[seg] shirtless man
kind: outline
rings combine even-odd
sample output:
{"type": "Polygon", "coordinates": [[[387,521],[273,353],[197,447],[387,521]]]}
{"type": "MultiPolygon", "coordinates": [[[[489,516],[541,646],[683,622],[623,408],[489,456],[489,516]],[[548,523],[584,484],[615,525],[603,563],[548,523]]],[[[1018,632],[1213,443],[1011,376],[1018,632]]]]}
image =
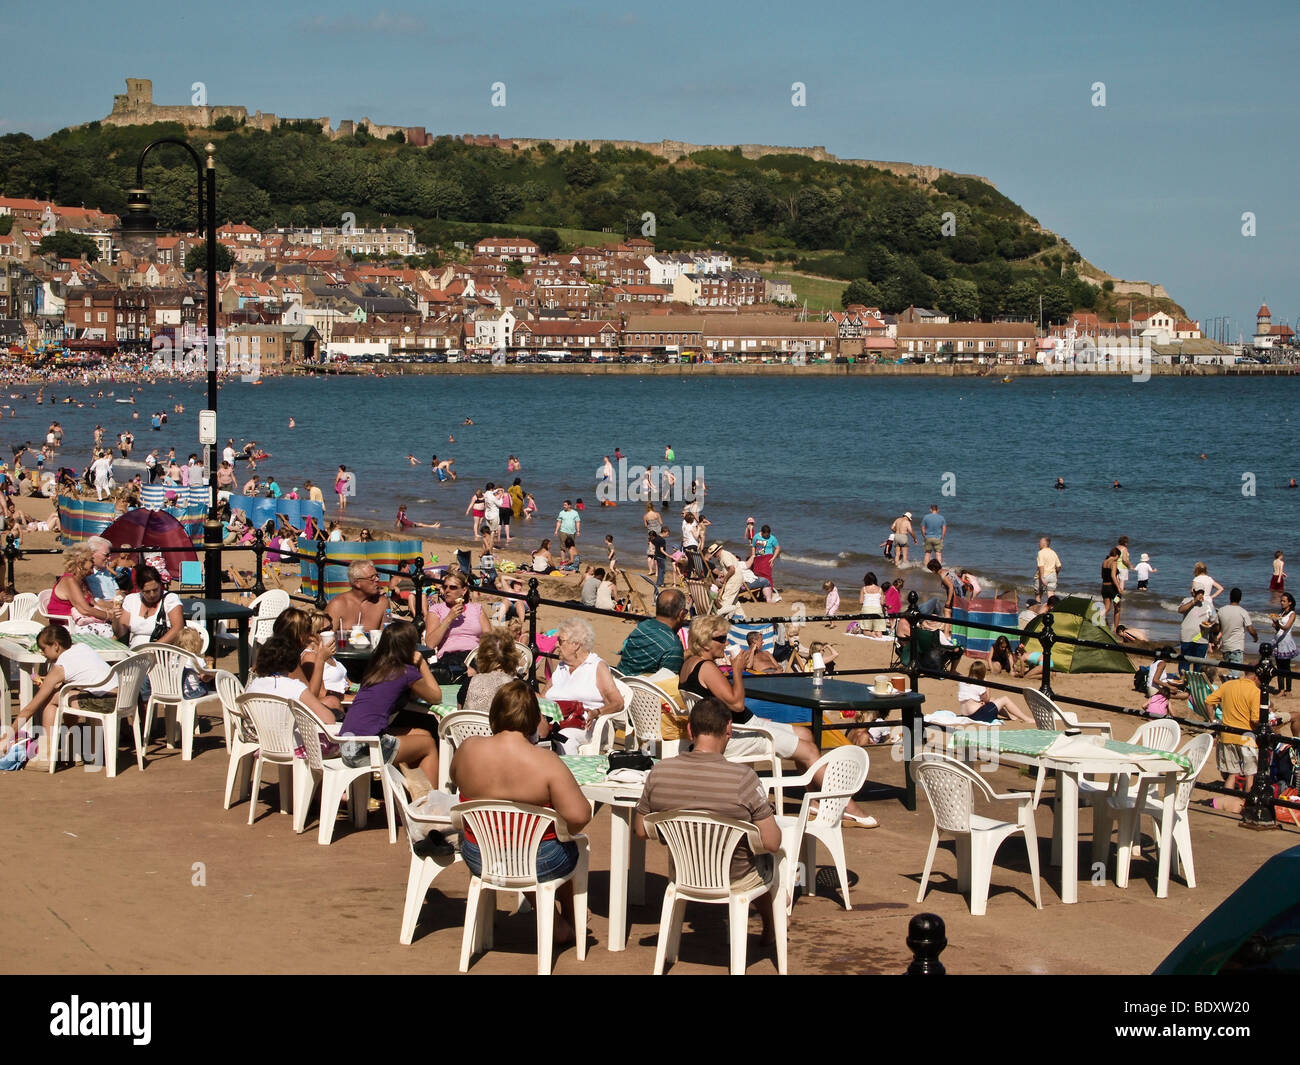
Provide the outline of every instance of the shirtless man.
{"type": "Polygon", "coordinates": [[[894,535],[894,561],[895,565],[907,564],[908,560],[909,549],[908,536],[914,544],[919,542],[911,523],[912,512],[906,512],[891,524],[891,531],[894,535]]]}
{"type": "Polygon", "coordinates": [[[751,654],[749,668],[751,672],[765,674],[778,674],[784,672],[784,668],[771,653],[763,649],[763,638],[760,633],[751,631],[746,638],[747,644],[751,654]]]}
{"type": "Polygon", "coordinates": [[[348,567],[349,589],[332,599],[327,607],[326,612],[336,625],[341,624],[346,631],[359,623],[368,632],[382,627],[388,603],[383,594],[386,586],[372,562],[364,561],[354,561],[348,567]]]}
{"type": "Polygon", "coordinates": [[[431,460],[431,471],[439,482],[450,480],[454,481],[458,478],[453,468],[455,459],[451,458],[440,460],[435,454],[431,460]]]}

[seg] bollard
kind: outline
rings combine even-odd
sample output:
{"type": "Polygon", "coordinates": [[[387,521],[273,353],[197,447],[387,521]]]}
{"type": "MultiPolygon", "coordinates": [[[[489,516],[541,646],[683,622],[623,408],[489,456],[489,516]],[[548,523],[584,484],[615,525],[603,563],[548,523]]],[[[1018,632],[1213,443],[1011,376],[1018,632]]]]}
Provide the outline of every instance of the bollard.
{"type": "Polygon", "coordinates": [[[943,919],[931,913],[922,913],[910,919],[906,943],[914,956],[904,975],[946,975],[946,970],[938,956],[948,946],[943,919]]]}
{"type": "Polygon", "coordinates": [[[1260,717],[1255,733],[1258,749],[1258,764],[1253,786],[1245,801],[1239,826],[1255,830],[1274,830],[1280,827],[1276,822],[1271,767],[1275,738],[1269,722],[1270,701],[1269,684],[1276,674],[1273,658],[1273,644],[1265,643],[1260,645],[1256,675],[1259,679],[1261,692],[1260,717]]]}

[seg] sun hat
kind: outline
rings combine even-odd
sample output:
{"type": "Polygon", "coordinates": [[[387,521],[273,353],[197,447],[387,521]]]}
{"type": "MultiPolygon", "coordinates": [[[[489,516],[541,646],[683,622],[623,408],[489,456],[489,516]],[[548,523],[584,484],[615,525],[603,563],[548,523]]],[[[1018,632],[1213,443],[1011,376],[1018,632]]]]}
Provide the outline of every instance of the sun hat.
{"type": "Polygon", "coordinates": [[[1142,553],[1140,556],[1140,562],[1149,562],[1149,553],[1142,553]]]}
{"type": "Polygon", "coordinates": [[[912,513],[910,512],[905,512],[905,517],[909,519],[913,518],[912,517],[912,513]]]}

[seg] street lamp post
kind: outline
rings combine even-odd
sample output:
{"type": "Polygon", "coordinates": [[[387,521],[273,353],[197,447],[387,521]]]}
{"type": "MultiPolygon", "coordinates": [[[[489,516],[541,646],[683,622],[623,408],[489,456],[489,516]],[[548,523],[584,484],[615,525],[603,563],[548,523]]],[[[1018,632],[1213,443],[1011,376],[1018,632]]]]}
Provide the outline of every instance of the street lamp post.
{"type": "Polygon", "coordinates": [[[205,347],[208,418],[201,417],[201,440],[204,444],[204,468],[209,490],[208,511],[204,529],[205,564],[204,569],[204,597],[213,600],[221,599],[221,562],[222,528],[217,506],[217,493],[213,463],[216,434],[215,424],[218,405],[217,330],[216,208],[215,145],[205,144],[206,164],[189,143],[179,138],[166,137],[153,141],[142,150],[138,159],[136,188],[128,190],[126,214],[121,221],[122,243],[136,255],[155,245],[157,234],[157,217],[152,213],[150,195],[144,187],[143,174],[144,161],[150,151],[163,144],[177,144],[189,153],[195,163],[197,180],[199,227],[205,234],[206,262],[206,330],[205,347]]]}

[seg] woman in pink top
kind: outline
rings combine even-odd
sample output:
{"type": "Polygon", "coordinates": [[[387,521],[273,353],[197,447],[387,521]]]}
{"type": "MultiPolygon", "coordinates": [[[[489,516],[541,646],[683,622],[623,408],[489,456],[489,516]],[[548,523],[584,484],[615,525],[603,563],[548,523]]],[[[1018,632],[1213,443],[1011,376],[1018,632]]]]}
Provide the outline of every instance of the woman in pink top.
{"type": "Polygon", "coordinates": [[[44,612],[50,620],[66,624],[71,620],[74,609],[81,616],[107,622],[111,620],[111,609],[97,605],[85,580],[94,569],[93,552],[87,544],[78,544],[64,551],[64,572],[54,584],[44,612]]]}
{"type": "Polygon", "coordinates": [[[453,675],[464,672],[464,662],[469,653],[477,649],[479,640],[486,629],[481,604],[468,601],[468,589],[462,577],[456,572],[445,577],[439,599],[430,599],[425,618],[425,643],[438,652],[438,662],[453,675]]]}

